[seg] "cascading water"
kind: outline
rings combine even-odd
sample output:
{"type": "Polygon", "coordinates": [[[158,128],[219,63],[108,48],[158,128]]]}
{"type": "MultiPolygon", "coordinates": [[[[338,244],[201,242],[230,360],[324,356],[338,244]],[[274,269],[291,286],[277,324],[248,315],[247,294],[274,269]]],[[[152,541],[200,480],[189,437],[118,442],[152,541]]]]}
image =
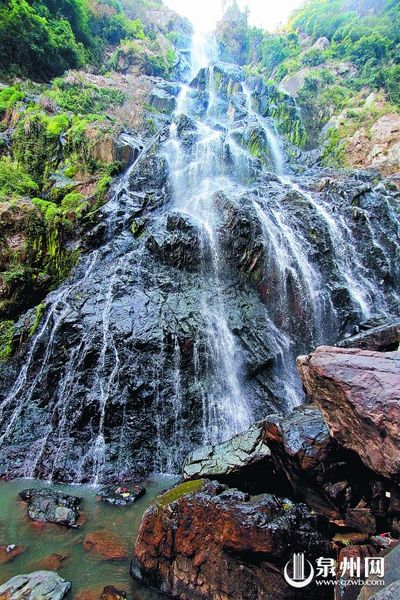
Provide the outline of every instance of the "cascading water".
{"type": "Polygon", "coordinates": [[[46,312],[35,334],[2,378],[6,383],[0,393],[0,474],[97,483],[119,477],[142,476],[152,470],[177,473],[187,452],[201,444],[218,442],[242,430],[269,412],[288,411],[303,399],[295,368],[295,356],[323,343],[331,343],[360,320],[371,315],[394,315],[398,301],[398,276],[396,258],[399,223],[390,192],[382,186],[374,189],[357,176],[332,179],[319,169],[299,177],[289,165],[284,144],[273,121],[259,109],[259,95],[268,93],[260,83],[246,78],[242,68],[216,61],[216,44],[212,35],[195,33],[192,52],[192,81],[181,85],[174,113],[162,121],[158,133],[144,142],[132,138],[136,160],[115,184],[109,201],[101,210],[101,221],[93,233],[95,249],[83,256],[70,280],[46,298],[46,312]]]}

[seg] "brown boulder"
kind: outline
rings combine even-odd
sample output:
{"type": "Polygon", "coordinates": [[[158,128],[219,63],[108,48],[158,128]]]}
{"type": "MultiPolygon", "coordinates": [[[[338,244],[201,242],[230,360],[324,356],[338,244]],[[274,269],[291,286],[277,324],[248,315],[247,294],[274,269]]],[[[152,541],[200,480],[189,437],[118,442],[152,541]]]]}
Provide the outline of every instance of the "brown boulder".
{"type": "Polygon", "coordinates": [[[330,434],[341,445],[357,453],[366,466],[382,476],[400,478],[400,352],[381,353],[356,349],[349,349],[333,347],[320,347],[308,356],[298,358],[298,367],[309,399],[318,405],[329,428],[330,434]]]}
{"type": "Polygon", "coordinates": [[[109,586],[105,587],[102,594],[100,598],[100,600],[126,600],[127,596],[125,592],[117,589],[113,586],[109,586]]]}
{"type": "Polygon", "coordinates": [[[125,544],[118,536],[106,530],[97,531],[87,534],[84,540],[83,545],[84,549],[98,555],[107,560],[125,560],[128,556],[128,552],[125,544]]]}
{"type": "MultiPolygon", "coordinates": [[[[303,504],[299,504],[267,494],[251,497],[247,494],[207,480],[188,481],[167,492],[156,500],[145,512],[135,546],[131,574],[149,585],[181,600],[189,598],[203,599],[236,600],[250,599],[255,600],[291,600],[299,597],[296,590],[284,582],[283,571],[286,563],[291,560],[294,551],[304,551],[310,559],[321,556],[330,556],[333,550],[325,540],[328,531],[325,519],[314,514],[303,504]]],[[[309,586],[307,590],[307,598],[322,600],[329,597],[331,592],[309,586]]]]}

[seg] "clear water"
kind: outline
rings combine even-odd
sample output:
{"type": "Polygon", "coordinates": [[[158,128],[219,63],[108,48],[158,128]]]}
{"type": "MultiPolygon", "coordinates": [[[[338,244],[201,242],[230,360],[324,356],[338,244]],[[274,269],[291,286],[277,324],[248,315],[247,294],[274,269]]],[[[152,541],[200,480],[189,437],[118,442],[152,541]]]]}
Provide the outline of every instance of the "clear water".
{"type": "Polygon", "coordinates": [[[90,486],[76,485],[50,485],[51,488],[82,497],[84,501],[82,505],[86,523],[81,529],[71,529],[49,523],[39,527],[26,517],[26,504],[18,500],[18,493],[25,488],[42,488],[44,483],[33,480],[16,480],[9,482],[0,481],[0,545],[21,544],[27,547],[26,551],[11,562],[0,566],[0,585],[16,575],[27,573],[40,569],[39,562],[51,554],[56,553],[68,556],[63,562],[58,574],[72,583],[72,588],[66,598],[72,600],[76,594],[86,590],[96,590],[100,594],[105,586],[112,585],[131,594],[135,600],[159,600],[163,596],[141,585],[132,579],[129,573],[130,559],[135,538],[139,528],[143,512],[155,497],[174,483],[177,479],[161,476],[143,483],[148,493],[133,505],[125,507],[115,507],[96,500],[96,489],[90,486]],[[85,537],[90,531],[106,530],[118,536],[128,546],[129,558],[123,561],[106,561],[83,549],[82,543],[85,537]]]}

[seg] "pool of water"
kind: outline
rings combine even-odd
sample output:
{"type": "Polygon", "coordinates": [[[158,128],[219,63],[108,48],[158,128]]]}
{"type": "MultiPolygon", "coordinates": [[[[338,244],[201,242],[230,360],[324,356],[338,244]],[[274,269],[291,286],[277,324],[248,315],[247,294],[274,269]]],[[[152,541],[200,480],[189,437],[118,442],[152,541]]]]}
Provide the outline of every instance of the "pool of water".
{"type": "Polygon", "coordinates": [[[11,562],[0,566],[0,585],[15,575],[32,572],[41,568],[39,562],[53,553],[68,555],[57,572],[64,578],[72,583],[72,589],[66,597],[70,600],[84,590],[98,590],[99,595],[105,586],[112,585],[127,592],[136,600],[159,600],[165,597],[141,585],[130,577],[129,572],[130,559],[135,538],[138,531],[144,510],[157,495],[175,483],[176,479],[164,476],[159,476],[143,483],[147,491],[146,495],[131,506],[123,507],[110,506],[96,499],[96,489],[90,486],[49,484],[50,488],[84,498],[82,506],[86,521],[82,529],[69,529],[58,525],[46,524],[39,527],[26,517],[26,504],[18,500],[18,493],[25,488],[44,488],[46,483],[30,480],[16,480],[8,482],[0,482],[0,545],[19,544],[26,546],[26,551],[11,562]],[[129,559],[121,561],[106,561],[83,549],[83,541],[86,534],[98,530],[106,530],[115,534],[125,542],[129,550],[129,559]]]}

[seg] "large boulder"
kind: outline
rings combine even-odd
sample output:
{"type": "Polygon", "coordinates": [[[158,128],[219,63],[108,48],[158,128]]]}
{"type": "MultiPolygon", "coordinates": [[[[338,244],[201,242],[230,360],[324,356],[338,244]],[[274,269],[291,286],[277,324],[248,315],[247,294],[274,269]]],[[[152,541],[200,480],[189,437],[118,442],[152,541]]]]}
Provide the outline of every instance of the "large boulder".
{"type": "MultiPolygon", "coordinates": [[[[327,526],[323,518],[311,513],[306,506],[266,494],[251,498],[248,494],[227,488],[219,483],[202,480],[186,482],[162,495],[145,512],[135,547],[131,571],[133,576],[159,590],[181,600],[192,598],[197,600],[215,598],[222,600],[284,600],[299,598],[297,591],[286,583],[283,576],[284,565],[291,559],[294,551],[305,551],[310,560],[319,556],[330,556],[332,552],[330,545],[326,542],[327,526]]],[[[315,589],[312,585],[307,588],[307,597],[322,600],[330,597],[330,590],[315,589]]]]}
{"type": "Polygon", "coordinates": [[[383,353],[353,349],[326,347],[318,347],[316,351],[305,357],[298,357],[298,367],[309,399],[315,402],[320,408],[331,435],[341,445],[356,452],[368,468],[385,477],[400,478],[400,352],[383,353]]]}
{"type": "Polygon", "coordinates": [[[207,446],[197,449],[188,456],[183,467],[183,479],[198,479],[204,477],[226,482],[247,478],[256,468],[258,472],[271,468],[271,452],[265,440],[265,426],[264,421],[256,424],[246,431],[221,444],[207,446]]]}
{"type": "Polygon", "coordinates": [[[28,574],[15,576],[0,587],[0,598],[6,600],[62,600],[70,589],[72,585],[60,577],[55,573],[50,571],[38,571],[28,574]]]}
{"type": "Polygon", "coordinates": [[[327,467],[329,463],[335,462],[335,448],[320,410],[315,405],[305,405],[296,409],[288,416],[272,416],[267,419],[265,425],[265,438],[273,457],[276,471],[289,480],[292,490],[296,497],[303,499],[312,507],[334,518],[338,518],[338,510],[336,506],[337,497],[325,491],[324,486],[330,493],[332,485],[337,485],[337,479],[344,479],[336,474],[334,481],[328,481],[332,475],[327,467]]]}
{"type": "Polygon", "coordinates": [[[30,519],[36,521],[52,523],[74,528],[78,527],[82,524],[82,520],[80,510],[81,498],[46,489],[39,490],[31,489],[27,489],[19,492],[19,497],[28,504],[27,513],[30,519]]]}
{"type": "Polygon", "coordinates": [[[390,351],[398,349],[400,342],[400,320],[396,320],[380,324],[375,326],[344,339],[337,344],[339,347],[350,348],[358,348],[366,350],[379,351],[390,351]]]}

